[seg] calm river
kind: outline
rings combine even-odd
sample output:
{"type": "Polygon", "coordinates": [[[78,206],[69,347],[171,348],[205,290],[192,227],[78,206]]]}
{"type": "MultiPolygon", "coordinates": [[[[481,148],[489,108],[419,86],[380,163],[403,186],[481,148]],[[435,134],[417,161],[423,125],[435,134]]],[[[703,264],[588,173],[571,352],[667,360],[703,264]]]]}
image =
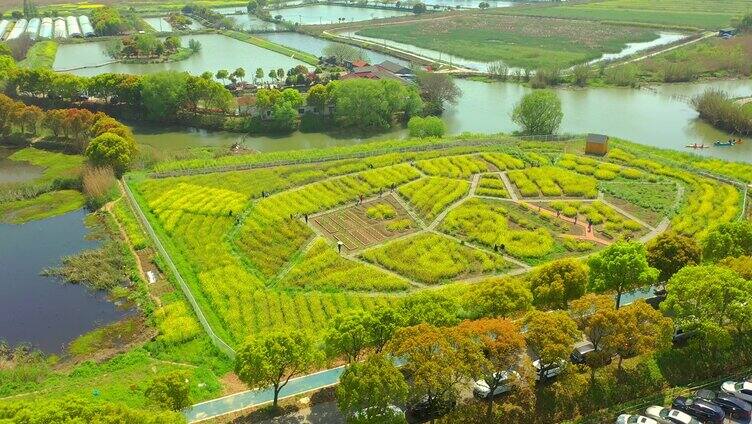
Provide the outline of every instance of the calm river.
{"type": "MultiPolygon", "coordinates": [[[[716,140],[727,140],[729,136],[698,119],[697,114],[687,102],[687,98],[700,93],[710,87],[725,90],[735,96],[752,95],[752,80],[657,86],[656,90],[617,88],[556,89],[561,99],[564,117],[561,127],[562,133],[579,133],[598,132],[652,146],[691,152],[683,146],[694,143],[712,144],[716,140]]],[[[188,147],[211,146],[227,146],[241,141],[246,147],[261,151],[318,148],[356,143],[380,139],[404,137],[407,132],[399,130],[369,138],[339,138],[324,134],[309,134],[297,133],[281,138],[243,136],[238,134],[186,129],[172,129],[141,127],[136,126],[135,130],[139,142],[159,149],[176,150],[188,147]]],[[[466,132],[491,133],[512,132],[518,129],[510,117],[514,105],[531,89],[512,83],[486,83],[467,80],[456,80],[463,93],[456,105],[448,107],[443,117],[451,135],[466,132]]],[[[731,160],[752,162],[752,138],[746,143],[733,147],[714,147],[696,152],[702,155],[713,156],[731,160]]]]}
{"type": "Polygon", "coordinates": [[[60,216],[19,225],[0,224],[0,303],[0,338],[12,345],[27,342],[49,353],[59,353],[73,339],[97,327],[117,320],[128,315],[129,311],[121,310],[107,300],[104,293],[93,293],[83,286],[59,283],[55,278],[41,276],[40,272],[48,267],[59,265],[61,257],[73,254],[85,249],[96,247],[97,242],[84,239],[88,231],[82,222],[87,212],[77,211],[60,216]]]}

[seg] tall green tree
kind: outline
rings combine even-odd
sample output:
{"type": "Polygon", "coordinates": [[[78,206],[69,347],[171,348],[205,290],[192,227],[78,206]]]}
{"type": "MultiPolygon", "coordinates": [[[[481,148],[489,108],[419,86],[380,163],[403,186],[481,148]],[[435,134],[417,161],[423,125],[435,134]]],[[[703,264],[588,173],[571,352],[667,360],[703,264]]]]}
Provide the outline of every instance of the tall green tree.
{"type": "Polygon", "coordinates": [[[376,353],[380,353],[397,330],[405,326],[405,318],[399,311],[394,308],[388,307],[380,307],[370,312],[368,316],[367,328],[371,345],[374,349],[376,353]]]}
{"type": "Polygon", "coordinates": [[[169,410],[178,411],[186,407],[191,405],[190,392],[189,377],[187,373],[183,371],[175,371],[159,376],[153,379],[145,392],[146,397],[161,407],[169,410]]]}
{"type": "Polygon", "coordinates": [[[553,311],[549,312],[533,311],[525,318],[525,326],[527,330],[525,334],[527,345],[534,354],[540,359],[542,364],[555,364],[568,359],[575,342],[580,339],[580,333],[575,322],[563,311],[553,311]]]}
{"type": "Polygon", "coordinates": [[[718,261],[724,258],[729,257],[747,256],[752,255],[752,222],[743,220],[730,223],[721,224],[708,233],[707,237],[703,241],[703,259],[711,261],[718,261]]]}
{"type": "Polygon", "coordinates": [[[440,115],[444,110],[446,104],[456,104],[462,93],[461,89],[455,83],[452,76],[446,73],[424,72],[418,72],[416,76],[421,96],[424,102],[426,112],[430,114],[440,115]]]}
{"type": "Polygon", "coordinates": [[[589,280],[590,289],[595,292],[602,293],[611,291],[616,292],[616,309],[620,307],[622,294],[631,290],[636,290],[655,283],[659,273],[657,269],[650,267],[647,261],[645,247],[637,242],[617,242],[606,248],[598,254],[591,257],[588,263],[590,269],[589,280]]]}
{"type": "Polygon", "coordinates": [[[277,407],[280,390],[285,387],[293,376],[309,371],[317,362],[319,358],[316,352],[315,342],[310,335],[299,329],[287,329],[268,332],[252,339],[241,347],[237,353],[235,364],[235,371],[239,379],[250,387],[263,386],[271,386],[274,394],[272,407],[277,407]]]}
{"type": "Polygon", "coordinates": [[[86,155],[92,163],[98,166],[111,166],[117,175],[121,175],[127,170],[134,159],[137,152],[137,147],[135,141],[110,132],[106,132],[91,140],[88,145],[85,152],[86,155]]]}
{"type": "Polygon", "coordinates": [[[399,304],[399,311],[404,318],[406,325],[415,325],[423,323],[428,323],[435,326],[449,326],[456,325],[459,321],[458,315],[460,311],[460,306],[456,299],[445,294],[431,291],[422,291],[405,297],[399,304]]]}
{"type": "Polygon", "coordinates": [[[569,302],[584,295],[588,280],[588,269],[583,263],[576,259],[562,259],[541,266],[535,269],[530,278],[530,285],[535,305],[540,308],[553,309],[567,309],[569,302]]]}
{"type": "Polygon", "coordinates": [[[489,280],[472,286],[463,297],[463,305],[471,317],[508,317],[526,312],[532,308],[533,297],[526,282],[518,278],[500,278],[489,280]]]}
{"type": "Polygon", "coordinates": [[[561,102],[556,93],[550,90],[536,90],[531,93],[525,95],[515,107],[512,114],[512,121],[521,127],[524,133],[530,135],[543,135],[554,134],[558,129],[563,118],[563,113],[561,109],[561,102]]]}
{"type": "Polygon", "coordinates": [[[662,349],[670,346],[672,333],[674,329],[672,320],[648,304],[642,299],[618,310],[614,322],[614,333],[605,340],[606,350],[614,352],[619,356],[617,370],[621,373],[623,359],[662,349]]]}
{"type": "Polygon", "coordinates": [[[660,281],[666,281],[682,268],[686,266],[699,264],[701,260],[701,249],[694,239],[679,234],[674,232],[667,232],[661,234],[647,244],[647,259],[649,264],[660,271],[659,278],[660,281]]]}
{"type": "Polygon", "coordinates": [[[144,75],[142,82],[142,95],[144,107],[149,118],[156,120],[165,120],[174,117],[187,100],[187,85],[188,77],[187,73],[172,71],[165,71],[144,75]]]}
{"type": "Polygon", "coordinates": [[[363,361],[350,364],[345,370],[340,378],[340,382],[336,390],[336,394],[339,408],[347,418],[348,422],[379,423],[385,422],[389,423],[398,421],[390,420],[392,412],[390,406],[404,403],[407,398],[409,388],[401,372],[391,360],[382,355],[373,355],[363,361]]]}
{"type": "Polygon", "coordinates": [[[343,354],[349,363],[357,362],[360,358],[362,353],[371,343],[369,331],[367,327],[370,322],[368,314],[363,311],[351,311],[335,316],[331,323],[329,328],[324,337],[325,348],[330,357],[335,358],[343,354]]]}
{"type": "Polygon", "coordinates": [[[674,275],[666,284],[667,297],[661,304],[661,309],[675,318],[683,328],[696,327],[706,323],[712,324],[717,328],[723,328],[726,324],[743,323],[744,318],[733,313],[740,310],[745,310],[744,306],[752,301],[752,282],[745,280],[732,270],[723,267],[711,265],[685,267],[674,275]]]}

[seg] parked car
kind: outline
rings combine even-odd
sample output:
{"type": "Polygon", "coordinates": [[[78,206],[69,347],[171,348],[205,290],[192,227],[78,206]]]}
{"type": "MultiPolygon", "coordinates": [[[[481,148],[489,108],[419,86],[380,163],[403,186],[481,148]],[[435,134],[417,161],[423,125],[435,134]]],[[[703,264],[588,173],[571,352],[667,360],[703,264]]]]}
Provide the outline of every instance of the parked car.
{"type": "Polygon", "coordinates": [[[725,417],[725,413],[721,407],[715,404],[699,398],[692,397],[678,396],[672,403],[673,408],[684,412],[702,421],[717,424],[723,424],[725,417]]]}
{"type": "Polygon", "coordinates": [[[473,390],[474,395],[480,398],[486,398],[490,396],[496,396],[511,391],[513,387],[512,382],[522,377],[515,371],[501,371],[494,374],[494,378],[500,381],[500,383],[492,393],[490,387],[485,379],[480,379],[474,383],[473,390]]]}
{"type": "Polygon", "coordinates": [[[452,399],[430,398],[426,396],[411,406],[408,410],[408,414],[412,419],[409,421],[417,421],[422,422],[438,418],[444,415],[454,408],[456,404],[456,400],[452,399]]]}
{"type": "Polygon", "coordinates": [[[752,405],[745,401],[730,394],[723,392],[716,392],[705,389],[701,389],[696,392],[695,395],[697,397],[713,403],[719,406],[723,409],[727,416],[740,419],[746,420],[752,417],[752,405]]]}
{"type": "Polygon", "coordinates": [[[676,346],[685,346],[690,338],[692,338],[696,334],[696,330],[690,330],[686,331],[680,328],[676,328],[672,337],[672,343],[676,346]]]}
{"type": "Polygon", "coordinates": [[[535,379],[536,381],[540,381],[541,379],[546,380],[554,378],[562,373],[564,368],[566,365],[566,361],[561,361],[549,364],[542,365],[541,361],[542,360],[538,359],[533,362],[533,366],[536,370],[535,379]]]}
{"type": "Polygon", "coordinates": [[[752,402],[752,382],[739,382],[727,381],[722,384],[721,388],[723,392],[728,393],[736,397],[748,402],[752,402]]]}
{"type": "Polygon", "coordinates": [[[665,408],[660,406],[651,406],[646,409],[645,414],[648,417],[653,419],[661,424],[701,424],[698,420],[692,417],[684,412],[674,409],[665,408]]]}
{"type": "Polygon", "coordinates": [[[616,424],[659,424],[655,420],[641,415],[637,415],[621,414],[617,419],[616,424]]]}
{"type": "Polygon", "coordinates": [[[587,355],[595,351],[595,347],[591,342],[587,341],[576,343],[570,356],[571,362],[575,364],[585,364],[587,355]]]}

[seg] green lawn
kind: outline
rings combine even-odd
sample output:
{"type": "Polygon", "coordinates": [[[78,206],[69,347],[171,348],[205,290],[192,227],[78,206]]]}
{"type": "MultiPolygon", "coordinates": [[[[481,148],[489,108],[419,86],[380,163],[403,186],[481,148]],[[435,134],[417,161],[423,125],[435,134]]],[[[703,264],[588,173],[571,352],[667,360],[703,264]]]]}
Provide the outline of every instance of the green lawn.
{"type": "Polygon", "coordinates": [[[441,19],[365,28],[357,32],[364,36],[387,39],[447,53],[467,59],[485,62],[503,61],[510,66],[532,69],[539,68],[564,68],[600,57],[603,53],[620,51],[628,42],[650,41],[658,37],[654,30],[641,27],[616,26],[573,20],[551,19],[493,14],[465,14],[446,19],[441,19]]]}
{"type": "Polygon", "coordinates": [[[31,69],[51,69],[55,59],[58,47],[57,43],[53,41],[43,41],[34,44],[28,52],[26,58],[19,63],[19,66],[31,69]]]}
{"type": "Polygon", "coordinates": [[[605,0],[578,4],[556,3],[544,6],[534,6],[497,9],[493,13],[529,15],[533,16],[567,18],[626,23],[635,23],[662,26],[707,29],[717,29],[731,24],[732,20],[752,11],[749,1],[742,0],[605,0]]]}
{"type": "Polygon", "coordinates": [[[31,199],[26,199],[0,204],[0,223],[6,223],[19,224],[34,220],[39,220],[74,211],[83,207],[85,203],[84,197],[80,192],[73,190],[59,190],[45,193],[31,199]]]}
{"type": "Polygon", "coordinates": [[[80,169],[83,165],[86,159],[81,155],[72,155],[42,150],[30,147],[16,151],[7,158],[11,160],[28,162],[33,165],[45,168],[38,182],[47,182],[59,178],[72,177],[80,173],[80,169]]]}

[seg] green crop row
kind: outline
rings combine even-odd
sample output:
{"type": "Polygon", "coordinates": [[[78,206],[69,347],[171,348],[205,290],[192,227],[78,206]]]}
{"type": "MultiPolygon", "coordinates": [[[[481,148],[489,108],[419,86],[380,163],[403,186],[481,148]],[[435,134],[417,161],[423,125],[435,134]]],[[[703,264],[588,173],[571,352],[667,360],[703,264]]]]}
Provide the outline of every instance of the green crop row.
{"type": "Polygon", "coordinates": [[[540,258],[545,256],[553,250],[555,244],[553,236],[548,229],[529,223],[524,223],[528,228],[523,227],[517,223],[517,217],[511,216],[507,207],[502,203],[474,198],[470,199],[448,213],[445,219],[442,223],[441,230],[457,237],[500,250],[519,258],[540,258]],[[510,226],[510,221],[514,226],[510,226]]]}
{"type": "Polygon", "coordinates": [[[509,171],[508,176],[515,184],[523,196],[528,197],[533,197],[541,194],[547,197],[552,197],[561,196],[595,198],[597,195],[597,182],[595,178],[589,176],[581,175],[569,170],[551,166],[536,168],[528,168],[524,170],[509,171]]]}
{"type": "Polygon", "coordinates": [[[120,223],[128,238],[132,247],[136,250],[141,250],[149,245],[149,241],[130,208],[125,199],[121,199],[115,203],[112,210],[118,222],[120,223]]]}
{"type": "Polygon", "coordinates": [[[467,178],[474,174],[488,171],[488,165],[482,160],[475,156],[450,156],[418,161],[415,164],[421,171],[428,175],[435,176],[439,176],[457,178],[467,178]]]}
{"type": "Polygon", "coordinates": [[[387,220],[396,217],[397,213],[393,206],[388,204],[380,203],[370,207],[366,210],[366,214],[369,218],[379,220],[387,220]]]}
{"type": "Polygon", "coordinates": [[[407,290],[410,286],[409,282],[380,270],[378,268],[352,261],[341,256],[334,247],[330,245],[322,238],[318,238],[304,255],[300,262],[290,271],[282,281],[282,285],[299,288],[326,290],[340,290],[393,291],[407,290]]]}
{"type": "Polygon", "coordinates": [[[441,177],[425,177],[404,186],[399,189],[399,194],[406,198],[415,209],[428,221],[432,220],[450,205],[457,201],[467,194],[470,187],[469,182],[461,180],[450,179],[441,177]]]}
{"type": "Polygon", "coordinates": [[[492,164],[496,167],[501,171],[515,169],[521,169],[525,168],[525,162],[518,158],[508,154],[504,153],[484,153],[480,155],[483,159],[492,164]]]}
{"type": "Polygon", "coordinates": [[[625,217],[620,214],[604,202],[598,201],[588,203],[573,201],[556,201],[551,203],[551,207],[565,216],[571,218],[582,216],[585,221],[597,226],[599,230],[614,239],[626,236],[632,236],[644,229],[641,224],[625,217]]]}
{"type": "Polygon", "coordinates": [[[505,185],[498,175],[491,175],[487,174],[481,176],[478,186],[475,193],[480,196],[485,196],[503,198],[508,198],[510,197],[505,185]]]}
{"type": "Polygon", "coordinates": [[[458,277],[491,272],[497,272],[508,268],[509,264],[500,256],[462,245],[458,242],[447,237],[431,233],[422,233],[381,246],[367,250],[361,254],[363,258],[398,273],[409,277],[426,284],[438,284],[458,277]]]}

